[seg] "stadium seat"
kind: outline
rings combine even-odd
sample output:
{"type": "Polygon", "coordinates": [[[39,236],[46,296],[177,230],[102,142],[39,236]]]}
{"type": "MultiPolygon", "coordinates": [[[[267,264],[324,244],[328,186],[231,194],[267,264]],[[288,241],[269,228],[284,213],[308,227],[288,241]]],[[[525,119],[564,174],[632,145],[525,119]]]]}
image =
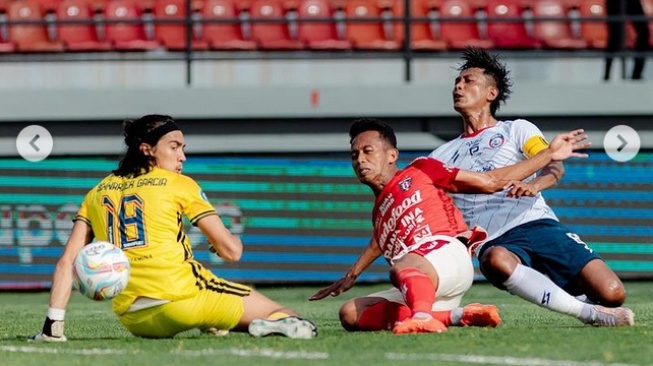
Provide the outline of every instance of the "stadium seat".
{"type": "Polygon", "coordinates": [[[96,12],[102,13],[104,10],[109,0],[85,0],[93,11],[96,12]]]}
{"type": "MultiPolygon", "coordinates": [[[[583,38],[591,48],[602,49],[606,48],[608,35],[607,24],[603,21],[592,21],[586,20],[581,22],[581,34],[583,38]]],[[[582,0],[579,6],[579,12],[581,17],[586,18],[592,18],[601,19],[606,16],[605,4],[604,0],[582,0]]]]}
{"type": "MultiPolygon", "coordinates": [[[[3,32],[0,32],[0,53],[8,53],[15,52],[16,48],[14,44],[5,39],[6,34],[3,34],[3,32]]],[[[0,18],[0,29],[7,29],[6,19],[4,19],[0,18]]]]}
{"type": "Polygon", "coordinates": [[[492,48],[494,45],[490,39],[485,38],[481,38],[477,23],[474,19],[475,13],[471,5],[466,0],[449,0],[443,2],[439,8],[441,21],[440,30],[442,39],[447,42],[448,48],[455,49],[462,49],[468,46],[483,48],[492,48]]]}
{"type": "Polygon", "coordinates": [[[270,0],[254,0],[251,5],[250,12],[252,24],[251,29],[252,39],[257,42],[258,47],[262,49],[289,50],[298,50],[304,48],[303,42],[299,40],[291,38],[289,26],[284,7],[280,1],[270,0]]]}
{"type": "Polygon", "coordinates": [[[371,19],[382,17],[382,9],[375,1],[365,0],[350,0],[346,2],[345,13],[348,20],[346,24],[346,33],[347,37],[356,49],[381,50],[398,50],[402,45],[397,41],[388,39],[384,27],[384,22],[381,20],[376,21],[371,19]]]}
{"type": "MultiPolygon", "coordinates": [[[[581,21],[581,34],[591,48],[602,49],[607,47],[608,33],[607,23],[603,21],[581,21]]],[[[579,8],[580,16],[590,18],[602,19],[607,16],[605,5],[605,0],[581,0],[579,8]]],[[[632,24],[629,21],[626,25],[626,47],[631,48],[635,45],[636,33],[632,24]]]]}
{"type": "Polygon", "coordinates": [[[510,0],[489,0],[486,6],[488,18],[488,37],[493,40],[495,47],[506,49],[533,49],[539,47],[539,42],[528,34],[525,22],[520,20],[514,21],[505,21],[502,19],[513,18],[525,19],[523,16],[523,7],[519,4],[510,0]]]}
{"type": "Polygon", "coordinates": [[[569,16],[569,10],[563,0],[540,0],[533,3],[532,7],[534,22],[533,30],[535,38],[540,41],[543,46],[547,48],[560,49],[583,49],[587,47],[587,43],[582,39],[573,37],[570,20],[560,20],[540,21],[536,19],[539,17],[554,17],[563,18],[569,16]]]}
{"type": "MultiPolygon", "coordinates": [[[[443,50],[447,48],[446,42],[435,35],[432,29],[431,23],[436,19],[431,18],[427,21],[418,21],[414,20],[411,29],[411,48],[414,50],[443,50]]],[[[411,7],[411,18],[428,18],[431,10],[435,8],[439,3],[432,0],[412,0],[411,7]]],[[[395,22],[394,30],[395,34],[395,38],[398,42],[403,43],[405,36],[405,26],[401,20],[395,22]]],[[[405,13],[405,4],[403,0],[396,0],[394,3],[393,12],[395,17],[403,17],[405,13]]]]}
{"type": "Polygon", "coordinates": [[[3,40],[0,40],[0,53],[12,53],[16,51],[16,48],[14,44],[10,42],[7,42],[3,40]]]}
{"type": "Polygon", "coordinates": [[[145,31],[144,24],[137,22],[142,20],[142,11],[135,1],[127,0],[112,0],[107,3],[104,13],[105,18],[108,22],[105,28],[106,39],[111,42],[114,49],[121,51],[141,51],[157,49],[161,46],[157,41],[147,39],[145,31]]]}
{"type": "Polygon", "coordinates": [[[313,18],[334,18],[334,13],[328,1],[324,0],[304,0],[299,3],[298,10],[298,23],[299,21],[298,31],[299,39],[305,42],[308,48],[312,49],[331,50],[346,50],[352,47],[351,42],[339,38],[335,22],[305,22],[313,18]]]}
{"type": "Polygon", "coordinates": [[[254,50],[257,44],[253,41],[244,39],[243,33],[242,24],[239,20],[239,11],[243,11],[234,0],[206,0],[202,9],[202,16],[203,22],[201,39],[208,42],[209,48],[217,50],[254,50]],[[211,20],[224,21],[224,23],[210,22],[211,20]]]}
{"type": "MultiPolygon", "coordinates": [[[[645,15],[649,18],[653,18],[653,0],[642,0],[642,4],[645,15]]],[[[653,19],[649,19],[648,24],[650,33],[649,42],[650,46],[653,47],[653,19]]]]}
{"type": "MultiPolygon", "coordinates": [[[[154,29],[155,38],[168,50],[178,51],[186,49],[187,37],[187,25],[185,22],[187,11],[187,5],[186,0],[157,0],[154,5],[153,12],[155,24],[154,29]],[[161,23],[162,19],[164,21],[175,21],[178,23],[161,23]]],[[[208,42],[196,40],[194,34],[191,40],[191,48],[195,50],[204,50],[208,49],[208,42]]]]}
{"type": "Polygon", "coordinates": [[[64,0],[59,5],[56,12],[57,20],[63,23],[58,23],[57,30],[58,40],[62,41],[67,51],[107,51],[111,49],[110,43],[99,40],[95,23],[93,21],[93,16],[89,4],[84,0],[64,0]],[[74,21],[78,22],[87,21],[87,24],[78,23],[74,24],[66,24],[65,21],[74,21]]]}
{"type": "MultiPolygon", "coordinates": [[[[14,24],[9,26],[9,41],[16,45],[17,52],[60,52],[64,50],[63,44],[59,42],[50,41],[45,22],[42,24],[14,24]]],[[[44,21],[44,15],[38,3],[33,2],[29,1],[18,1],[10,3],[7,10],[7,19],[10,21],[44,21]]]]}
{"type": "Polygon", "coordinates": [[[31,0],[39,3],[41,10],[45,13],[49,13],[56,12],[57,9],[60,4],[63,0],[31,0]]]}

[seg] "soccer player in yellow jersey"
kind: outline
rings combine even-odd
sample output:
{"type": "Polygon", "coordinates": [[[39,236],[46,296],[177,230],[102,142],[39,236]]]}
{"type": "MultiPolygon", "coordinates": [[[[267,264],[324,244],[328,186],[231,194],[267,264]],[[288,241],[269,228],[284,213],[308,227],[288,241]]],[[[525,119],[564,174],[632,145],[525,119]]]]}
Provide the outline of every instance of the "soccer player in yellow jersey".
{"type": "Polygon", "coordinates": [[[93,240],[108,241],[120,247],[130,260],[131,272],[128,287],[113,300],[113,310],[125,328],[136,336],[148,338],[168,338],[187,330],[198,328],[204,331],[218,331],[222,330],[245,331],[256,337],[277,334],[293,338],[313,338],[318,334],[314,324],[251,288],[219,278],[194,259],[190,243],[182,228],[183,214],[205,234],[215,250],[224,260],[234,262],[240,259],[243,249],[241,240],[229,232],[197,183],[189,177],[181,174],[185,156],[184,134],[170,116],[148,115],[134,121],[124,121],[124,133],[127,150],[118,167],[88,192],[75,219],[72,231],[54,272],[48,312],[42,331],[29,339],[33,341],[65,341],[64,328],[65,309],[71,295],[72,281],[72,265],[75,257],[82,247],[93,240]]]}

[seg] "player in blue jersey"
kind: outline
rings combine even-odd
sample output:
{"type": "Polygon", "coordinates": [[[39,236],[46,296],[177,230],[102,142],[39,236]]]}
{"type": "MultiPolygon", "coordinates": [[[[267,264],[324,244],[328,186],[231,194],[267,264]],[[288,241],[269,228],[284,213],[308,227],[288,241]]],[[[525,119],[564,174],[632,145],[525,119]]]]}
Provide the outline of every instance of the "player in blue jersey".
{"type": "MultiPolygon", "coordinates": [[[[630,309],[621,307],[626,297],[626,291],[622,282],[598,255],[575,233],[560,223],[552,210],[545,202],[540,192],[555,185],[565,172],[562,162],[555,160],[531,178],[514,184],[512,188],[492,194],[453,194],[454,200],[469,226],[479,225],[488,231],[490,237],[477,252],[481,271],[493,285],[517,295],[526,300],[548,309],[573,316],[585,323],[601,326],[628,326],[634,324],[634,315],[630,309]]],[[[501,104],[509,98],[512,84],[507,68],[495,56],[482,49],[469,48],[463,51],[462,60],[452,93],[454,108],[463,118],[464,133],[433,151],[430,156],[452,166],[478,172],[493,170],[529,159],[549,146],[542,133],[533,123],[526,120],[498,120],[495,115],[501,104]]]]}

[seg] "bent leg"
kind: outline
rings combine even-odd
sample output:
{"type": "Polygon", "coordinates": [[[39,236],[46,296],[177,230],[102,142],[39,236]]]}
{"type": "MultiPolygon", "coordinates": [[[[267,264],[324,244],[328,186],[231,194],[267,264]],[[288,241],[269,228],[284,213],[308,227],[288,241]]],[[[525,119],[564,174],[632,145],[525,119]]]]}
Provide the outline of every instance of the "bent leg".
{"type": "MultiPolygon", "coordinates": [[[[501,239],[501,244],[495,243],[490,247],[482,251],[480,261],[481,270],[491,283],[497,287],[508,291],[534,304],[554,311],[573,316],[585,321],[591,317],[591,306],[580,301],[566,292],[545,275],[530,267],[536,252],[539,257],[545,251],[556,251],[561,240],[557,231],[552,234],[551,223],[545,222],[533,222],[507,232],[501,239]]],[[[563,230],[562,237],[568,239],[563,230]]]]}
{"type": "Polygon", "coordinates": [[[522,263],[521,259],[515,254],[506,248],[499,246],[494,246],[483,251],[480,260],[479,258],[480,269],[482,273],[494,286],[504,290],[507,290],[503,284],[512,274],[517,266],[522,263]]]}
{"type": "Polygon", "coordinates": [[[609,307],[619,307],[625,302],[626,296],[626,291],[622,282],[619,278],[606,264],[602,259],[595,259],[586,264],[580,273],[572,282],[574,286],[582,290],[589,300],[597,304],[609,307]]]}
{"type": "Polygon", "coordinates": [[[341,306],[339,313],[341,324],[346,331],[370,331],[391,330],[394,326],[396,322],[404,320],[412,315],[411,310],[404,304],[391,301],[381,297],[369,296],[371,297],[360,297],[348,301],[341,306]]]}
{"type": "MultiPolygon", "coordinates": [[[[392,330],[397,323],[412,317],[412,310],[403,303],[402,295],[395,287],[393,289],[372,294],[366,297],[356,298],[348,301],[341,306],[339,313],[341,324],[346,331],[373,331],[392,330]]],[[[494,305],[470,304],[463,308],[459,307],[449,310],[432,311],[431,315],[446,326],[464,326],[495,327],[501,323],[498,310],[494,305]]]]}
{"type": "Polygon", "coordinates": [[[278,313],[278,318],[285,316],[298,316],[298,312],[283,306],[257,291],[252,289],[252,290],[249,296],[243,297],[243,304],[244,310],[243,314],[234,330],[241,331],[246,331],[250,323],[255,319],[264,319],[269,317],[274,314],[278,313]]]}
{"type": "Polygon", "coordinates": [[[255,337],[264,337],[270,335],[281,335],[289,338],[302,339],[309,339],[317,336],[317,327],[310,321],[299,317],[296,311],[283,306],[274,301],[257,291],[252,290],[249,296],[243,297],[243,314],[234,330],[241,331],[247,331],[251,335],[255,337]]]}

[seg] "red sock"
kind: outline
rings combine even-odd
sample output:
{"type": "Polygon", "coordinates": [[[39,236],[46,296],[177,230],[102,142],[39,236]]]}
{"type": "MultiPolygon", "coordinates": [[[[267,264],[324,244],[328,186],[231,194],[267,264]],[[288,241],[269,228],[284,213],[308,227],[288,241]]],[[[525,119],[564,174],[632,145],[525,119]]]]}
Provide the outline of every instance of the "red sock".
{"type": "Polygon", "coordinates": [[[407,318],[411,317],[412,313],[410,309],[405,305],[385,300],[368,307],[363,311],[358,320],[356,326],[357,330],[366,331],[391,330],[394,326],[396,322],[405,320],[407,318]]]}
{"type": "Polygon", "coordinates": [[[415,268],[405,268],[396,273],[396,284],[402,293],[407,306],[410,308],[413,315],[417,312],[423,312],[430,313],[435,300],[435,293],[436,289],[429,277],[417,269],[415,268]]]}
{"type": "MultiPolygon", "coordinates": [[[[384,300],[365,309],[361,315],[356,325],[357,330],[366,331],[391,330],[394,326],[396,322],[402,321],[412,316],[412,312],[408,306],[393,302],[384,300]]],[[[434,318],[441,321],[448,328],[451,324],[451,310],[445,311],[432,311],[431,313],[434,318]]]]}
{"type": "Polygon", "coordinates": [[[447,310],[443,311],[432,311],[431,314],[434,318],[440,321],[446,326],[448,327],[452,325],[451,318],[451,310],[447,310]]]}

